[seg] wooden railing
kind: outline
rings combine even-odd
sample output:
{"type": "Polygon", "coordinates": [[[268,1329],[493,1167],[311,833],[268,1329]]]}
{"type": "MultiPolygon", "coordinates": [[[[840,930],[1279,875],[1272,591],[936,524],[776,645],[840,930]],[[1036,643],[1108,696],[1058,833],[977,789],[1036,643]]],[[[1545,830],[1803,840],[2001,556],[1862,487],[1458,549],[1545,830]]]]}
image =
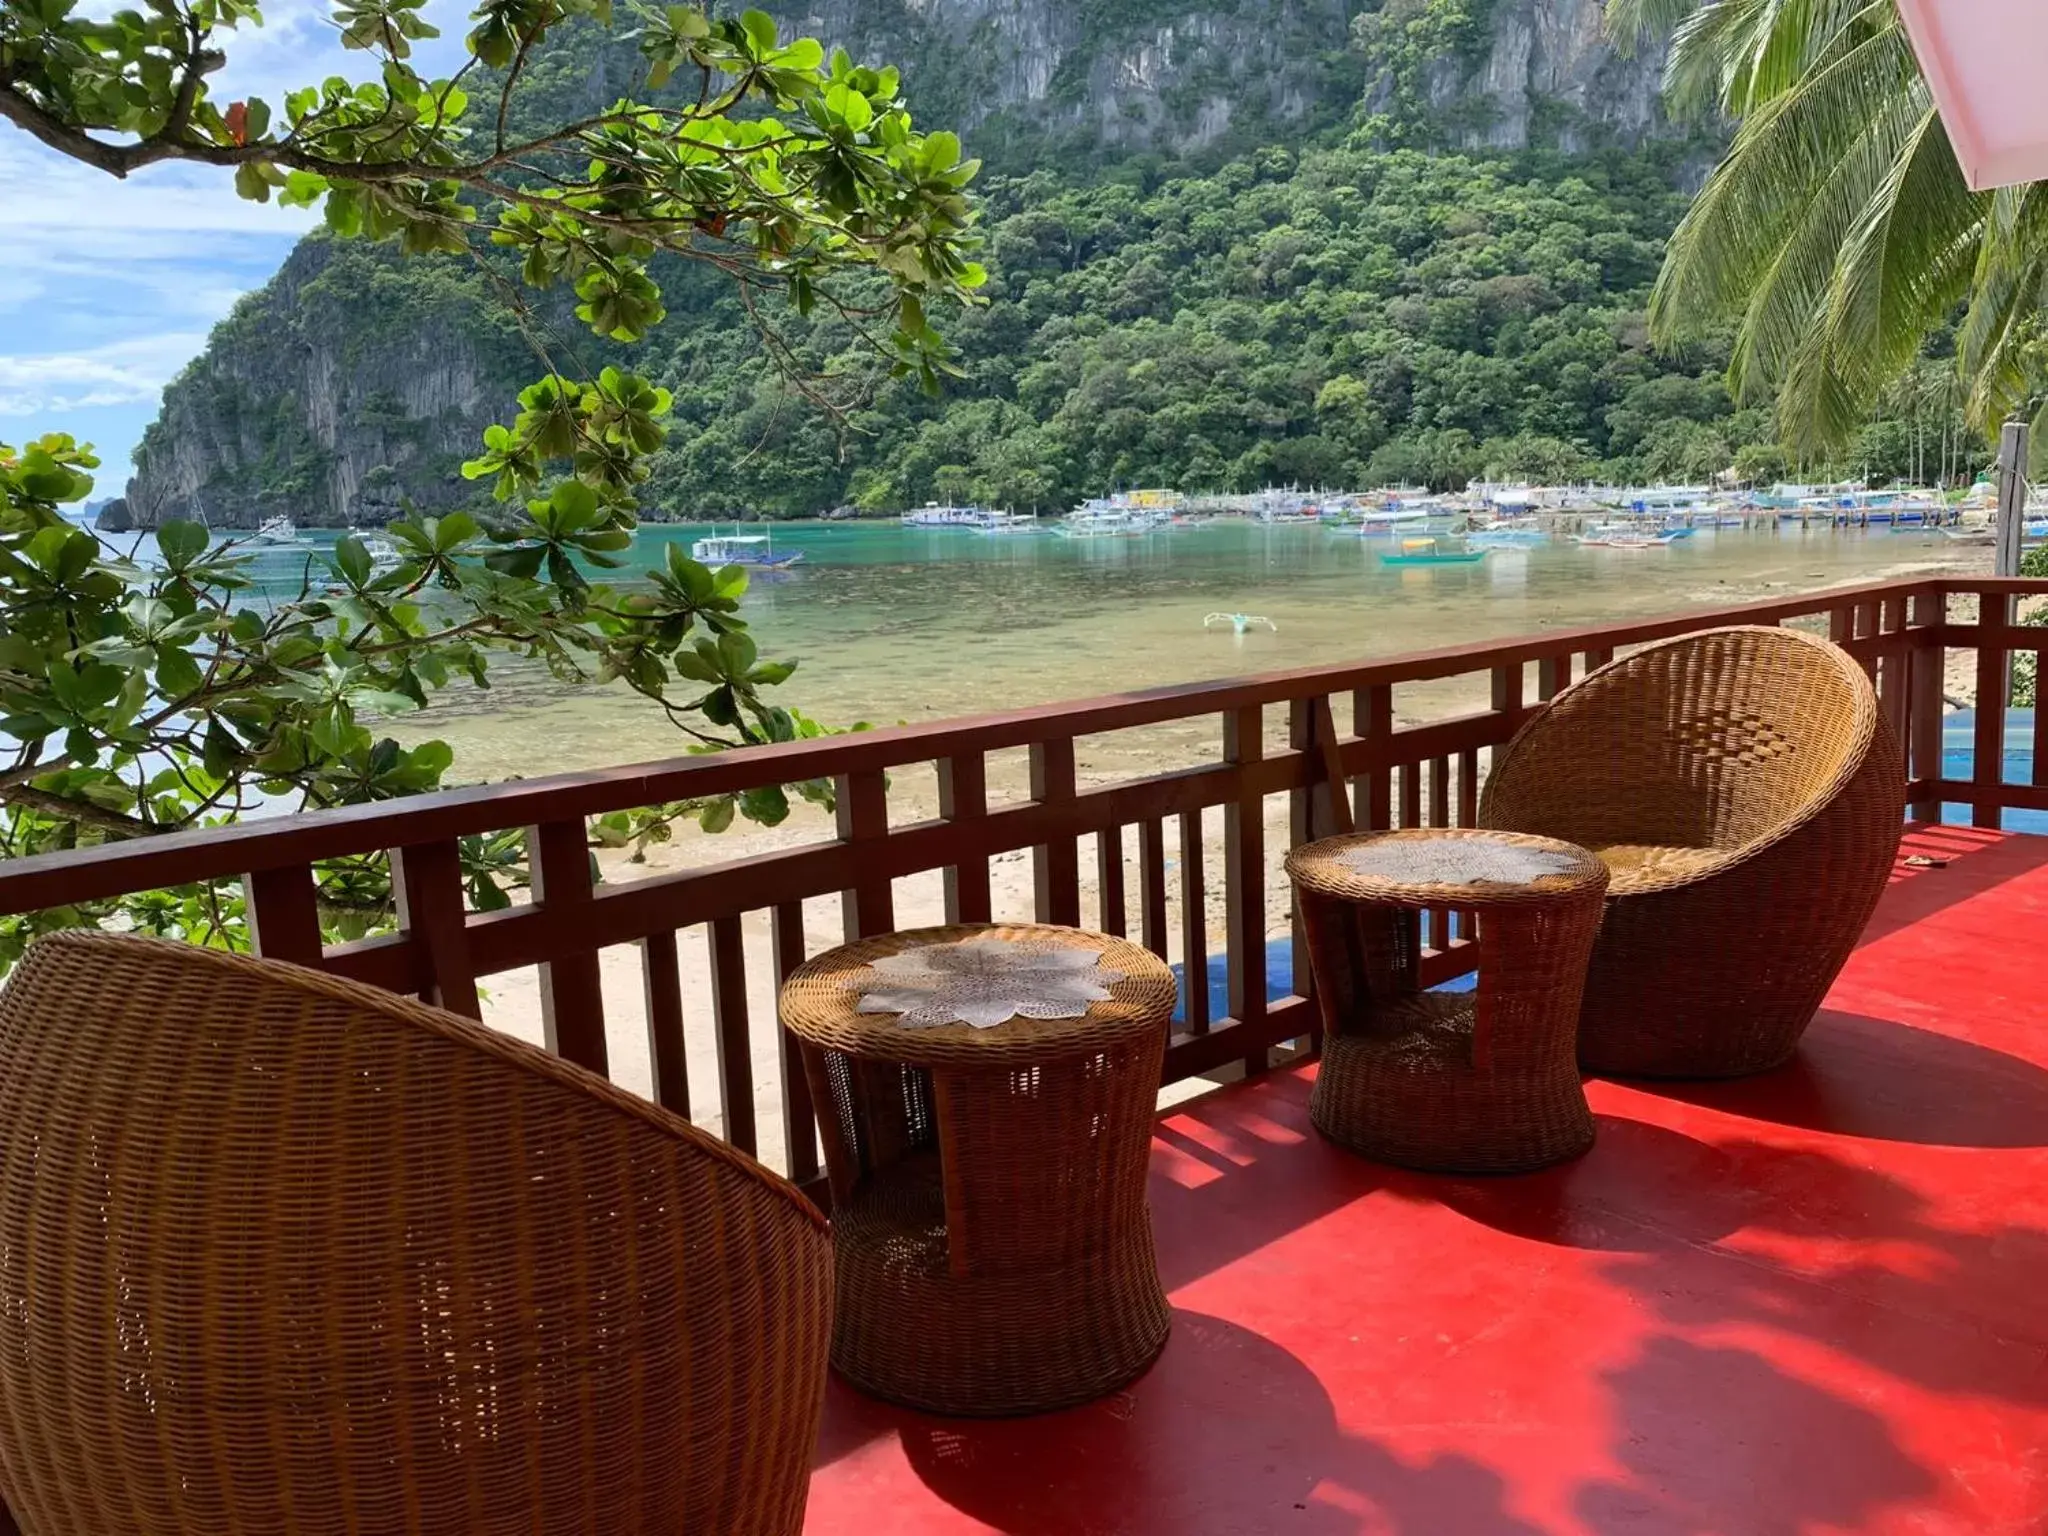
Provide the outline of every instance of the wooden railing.
{"type": "MultiPolygon", "coordinates": [[[[1997,826],[2006,808],[2048,810],[2048,755],[2036,714],[2032,784],[2002,782],[2008,658],[2048,647],[2048,630],[2017,623],[2016,601],[2048,594],[2048,581],[1931,579],[1825,591],[1791,599],[1334,666],[1119,695],[983,717],[470,789],[0,864],[0,912],[23,912],[207,879],[243,879],[260,951],[484,1016],[479,981],[537,966],[542,1037],[550,1049],[600,1074],[614,1070],[606,1015],[644,1017],[646,1091],[808,1183],[818,1174],[815,1128],[801,1070],[789,1066],[772,1019],[772,984],[804,958],[806,900],[838,897],[848,938],[895,927],[897,881],[937,874],[947,921],[1019,916],[1127,933],[1184,966],[1184,1014],[1165,1058],[1168,1083],[1239,1063],[1261,1071],[1280,1047],[1314,1048],[1313,1004],[1297,991],[1268,996],[1268,935],[1288,925],[1279,856],[1332,824],[1327,783],[1340,777],[1359,827],[1471,824],[1488,757],[1554,692],[1631,645],[1730,623],[1795,624],[1825,630],[1873,673],[1885,711],[1908,746],[1911,814],[1933,820],[1944,803],[1966,803],[1977,826],[1997,826]],[[635,878],[593,880],[585,821],[615,810],[814,778],[837,782],[837,827],[800,846],[635,878]],[[318,860],[386,851],[400,898],[397,933],[339,946],[322,945],[313,866],[318,860]],[[1083,780],[1077,741],[1207,719],[1221,735],[1215,759],[1138,777],[1083,780]],[[525,827],[535,875],[530,902],[487,914],[466,910],[456,840],[525,827]],[[1943,664],[1948,651],[1974,652],[1979,708],[1970,776],[1952,779],[1943,769],[1943,664]],[[1035,873],[1028,911],[997,911],[990,860],[1028,848],[1035,873]],[[892,824],[891,777],[924,770],[937,770],[937,816],[892,824]],[[680,934],[704,929],[709,1009],[691,1010],[680,934]],[[1025,794],[1005,804],[992,794],[992,758],[1021,750],[1029,758],[1025,794]],[[607,995],[601,952],[637,948],[637,996],[607,995]],[[1219,903],[1228,1004],[1212,1011],[1205,979],[1219,903]],[[1417,721],[1403,703],[1407,688],[1469,703],[1417,721]],[[1285,836],[1268,837],[1267,799],[1286,797],[1285,836]],[[691,1081],[691,1058],[712,1063],[716,1094],[691,1081]],[[1220,817],[1220,851],[1203,833],[1220,817]]],[[[1431,980],[1466,968],[1459,917],[1446,913],[1426,963],[1431,980]]],[[[1293,976],[1305,978],[1296,928],[1293,976]]]]}

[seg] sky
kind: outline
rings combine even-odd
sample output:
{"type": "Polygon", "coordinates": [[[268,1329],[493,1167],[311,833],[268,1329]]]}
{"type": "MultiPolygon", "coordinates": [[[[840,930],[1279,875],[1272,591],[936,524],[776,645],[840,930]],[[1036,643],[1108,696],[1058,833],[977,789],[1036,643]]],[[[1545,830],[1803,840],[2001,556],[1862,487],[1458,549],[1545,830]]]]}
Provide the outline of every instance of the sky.
{"type": "MultiPolygon", "coordinates": [[[[274,272],[318,214],[247,202],[234,195],[229,174],[204,167],[160,163],[121,181],[73,162],[0,121],[0,207],[4,207],[5,248],[0,248],[0,441],[16,444],[58,430],[94,444],[102,461],[95,498],[117,495],[125,487],[133,448],[156,413],[162,387],[202,349],[211,326],[274,272]]],[[[341,50],[324,0],[267,0],[264,27],[225,36],[229,66],[208,82],[217,101],[262,95],[280,115],[284,93],[338,73],[361,79],[376,73],[367,55],[341,50]]],[[[460,55],[463,5],[433,4],[425,12],[447,34],[433,49],[441,68],[460,55]]]]}

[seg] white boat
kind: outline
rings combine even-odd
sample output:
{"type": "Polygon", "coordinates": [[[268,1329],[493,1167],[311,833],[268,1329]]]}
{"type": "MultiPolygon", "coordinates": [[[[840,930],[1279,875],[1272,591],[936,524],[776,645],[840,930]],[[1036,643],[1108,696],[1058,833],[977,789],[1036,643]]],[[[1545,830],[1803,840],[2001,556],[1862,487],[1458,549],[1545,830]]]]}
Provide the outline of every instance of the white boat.
{"type": "Polygon", "coordinates": [[[1342,525],[1332,530],[1351,536],[1364,537],[1389,536],[1397,530],[1413,531],[1429,523],[1432,518],[1447,515],[1440,509],[1427,505],[1397,505],[1370,509],[1363,512],[1356,523],[1342,525]]]}
{"type": "Polygon", "coordinates": [[[693,541],[691,549],[692,558],[706,565],[717,567],[732,565],[769,569],[785,569],[800,563],[806,558],[803,550],[773,551],[772,536],[762,535],[746,536],[735,534],[709,536],[693,541]]]}
{"type": "Polygon", "coordinates": [[[1263,626],[1267,631],[1277,632],[1277,625],[1269,617],[1238,612],[1213,612],[1205,616],[1203,626],[1205,630],[1221,625],[1226,625],[1232,628],[1237,635],[1244,635],[1256,626],[1263,626]]]}
{"type": "Polygon", "coordinates": [[[904,526],[926,528],[971,528],[983,526],[992,518],[1006,516],[979,507],[943,505],[935,502],[901,514],[901,521],[904,526]]]}
{"type": "Polygon", "coordinates": [[[1690,514],[1702,503],[1710,499],[1713,494],[1711,486],[1660,486],[1636,488],[1627,493],[1629,509],[1638,514],[1654,517],[1690,514]]]}
{"type": "Polygon", "coordinates": [[[1686,530],[1669,530],[1651,533],[1629,528],[1597,529],[1577,537],[1575,542],[1581,546],[1637,550],[1666,547],[1679,542],[1685,535],[1686,530]]]}
{"type": "Polygon", "coordinates": [[[1472,530],[1467,536],[1468,546],[1477,548],[1522,549],[1544,546],[1550,542],[1550,535],[1541,528],[1510,526],[1497,526],[1490,528],[1472,530]]]}
{"type": "Polygon", "coordinates": [[[972,525],[977,533],[987,536],[1031,535],[1039,532],[1041,526],[1034,516],[1004,511],[986,513],[984,519],[972,525]]]}
{"type": "Polygon", "coordinates": [[[397,545],[381,534],[372,534],[362,538],[360,542],[370,557],[373,571],[380,574],[396,567],[403,558],[397,545]]]}
{"type": "Polygon", "coordinates": [[[1179,499],[1169,492],[1137,492],[1090,500],[1075,509],[1055,527],[1055,533],[1067,538],[1130,537],[1158,531],[1171,525],[1179,499]]]}
{"type": "Polygon", "coordinates": [[[1252,516],[1259,522],[1270,525],[1313,524],[1322,520],[1322,508],[1316,496],[1301,492],[1269,489],[1256,494],[1251,505],[1252,516]]]}
{"type": "Polygon", "coordinates": [[[249,537],[251,542],[269,544],[294,544],[300,542],[298,530],[289,516],[280,515],[265,519],[249,537]]]}

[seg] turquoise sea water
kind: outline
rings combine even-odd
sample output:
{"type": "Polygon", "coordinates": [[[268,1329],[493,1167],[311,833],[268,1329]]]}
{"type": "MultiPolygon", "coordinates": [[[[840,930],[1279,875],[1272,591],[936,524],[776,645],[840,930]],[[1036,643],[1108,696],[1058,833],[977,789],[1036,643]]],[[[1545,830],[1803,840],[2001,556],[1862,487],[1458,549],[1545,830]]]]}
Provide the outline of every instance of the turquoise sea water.
{"type": "MultiPolygon", "coordinates": [[[[992,538],[967,529],[921,530],[890,522],[774,524],[776,550],[802,549],[806,562],[787,572],[757,572],[744,608],[765,655],[800,663],[783,696],[831,723],[921,720],[1282,668],[1314,665],[1788,595],[1834,583],[1986,565],[1988,554],[1923,531],[1704,530],[1671,546],[1638,552],[1558,542],[1528,550],[1495,549],[1478,565],[1394,569],[1377,558],[1398,541],[1350,536],[1323,528],[1228,521],[1128,538],[1066,540],[1047,533],[992,538]],[[1262,614],[1274,624],[1239,636],[1228,623],[1205,629],[1208,614],[1262,614]]],[[[403,735],[445,735],[460,751],[464,778],[491,778],[673,755],[681,743],[657,713],[621,689],[573,688],[516,664],[501,664],[492,691],[454,690],[431,711],[394,724],[403,735]]],[[[262,596],[292,593],[339,535],[312,530],[298,546],[249,546],[262,596]]],[[[692,525],[648,525],[639,530],[624,579],[712,529],[692,525]]],[[[1418,697],[1408,702],[1427,710],[1457,702],[1418,697]]]]}
{"type": "MultiPolygon", "coordinates": [[[[837,723],[931,719],[1165,684],[1352,659],[1790,594],[1822,585],[1932,568],[1974,568],[1985,554],[1925,533],[1707,530],[1667,548],[1636,552],[1559,543],[1530,550],[1495,550],[1479,565],[1393,569],[1377,559],[1394,541],[1351,537],[1314,526],[1273,527],[1233,521],[1124,539],[1065,540],[1048,533],[1005,537],[877,523],[775,525],[775,548],[804,550],[806,563],[785,573],[757,573],[745,610],[765,654],[800,663],[784,694],[810,712],[837,723]],[[1208,613],[1264,614],[1276,630],[1204,629],[1208,613]]],[[[490,695],[454,698],[414,723],[455,741],[469,777],[534,772],[537,747],[552,767],[591,766],[673,753],[674,732],[622,691],[574,689],[512,669],[490,695]]],[[[680,525],[645,526],[636,537],[635,564],[651,564],[710,529],[680,525]]],[[[259,558],[284,575],[296,557],[282,551],[259,558]]]]}

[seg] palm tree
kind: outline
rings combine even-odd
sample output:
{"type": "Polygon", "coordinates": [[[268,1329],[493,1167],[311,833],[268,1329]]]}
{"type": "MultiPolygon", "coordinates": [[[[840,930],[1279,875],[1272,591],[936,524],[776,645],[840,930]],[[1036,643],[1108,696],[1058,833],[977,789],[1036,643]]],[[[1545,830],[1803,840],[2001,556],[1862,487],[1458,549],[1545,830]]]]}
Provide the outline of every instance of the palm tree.
{"type": "Polygon", "coordinates": [[[1675,31],[1665,79],[1667,102],[1675,113],[1719,110],[1739,122],[1729,151],[1674,234],[1651,301],[1650,332],[1659,345],[1682,344],[1736,322],[1729,384],[1739,401],[1775,398],[1780,435],[1803,453],[1839,445],[1866,419],[1872,402],[1919,356],[1926,339],[1965,308],[1956,351],[1971,420],[1986,428],[2032,402],[2043,359],[2043,305],[2048,299],[2048,194],[2040,183],[1986,194],[1969,190],[1892,0],[1609,0],[1609,29],[1625,45],[1664,29],[1675,31]]]}

